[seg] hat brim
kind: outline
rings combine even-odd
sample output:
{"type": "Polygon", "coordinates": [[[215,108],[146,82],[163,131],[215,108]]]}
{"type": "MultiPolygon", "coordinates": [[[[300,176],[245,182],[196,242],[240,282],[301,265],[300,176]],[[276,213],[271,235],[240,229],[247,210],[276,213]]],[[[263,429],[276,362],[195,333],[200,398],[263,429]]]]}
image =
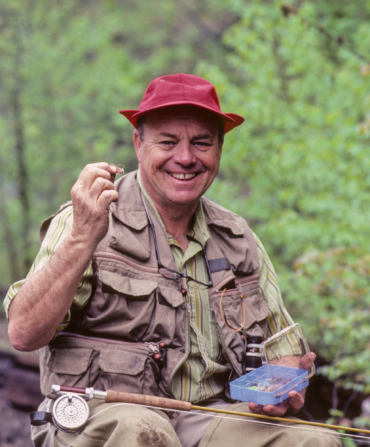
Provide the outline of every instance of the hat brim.
{"type": "Polygon", "coordinates": [[[144,111],[134,110],[129,109],[127,110],[120,110],[119,113],[126,117],[131,124],[137,129],[137,119],[152,111],[168,107],[179,105],[191,105],[205,109],[210,111],[214,113],[222,118],[224,122],[224,132],[226,133],[230,131],[244,122],[244,118],[242,116],[232,113],[221,113],[211,108],[205,106],[201,104],[195,102],[191,102],[177,101],[178,102],[167,103],[160,106],[151,108],[144,111]]]}

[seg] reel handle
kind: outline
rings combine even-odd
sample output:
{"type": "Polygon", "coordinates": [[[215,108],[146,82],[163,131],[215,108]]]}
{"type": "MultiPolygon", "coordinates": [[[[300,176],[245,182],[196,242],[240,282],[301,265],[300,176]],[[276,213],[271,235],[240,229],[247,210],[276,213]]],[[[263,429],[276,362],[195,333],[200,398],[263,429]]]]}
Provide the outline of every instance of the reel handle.
{"type": "Polygon", "coordinates": [[[190,411],[192,407],[191,402],[180,401],[156,396],[136,394],[109,390],[108,389],[107,394],[105,401],[108,403],[119,402],[131,403],[134,404],[166,408],[173,410],[177,410],[190,411]]]}

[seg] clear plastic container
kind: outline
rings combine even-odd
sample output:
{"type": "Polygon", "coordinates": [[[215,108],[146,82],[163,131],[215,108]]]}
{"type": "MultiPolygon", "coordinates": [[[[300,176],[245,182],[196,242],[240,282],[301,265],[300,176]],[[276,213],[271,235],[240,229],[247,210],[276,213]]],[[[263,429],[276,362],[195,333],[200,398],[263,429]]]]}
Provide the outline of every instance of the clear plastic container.
{"type": "Polygon", "coordinates": [[[291,390],[300,391],[308,385],[308,379],[314,375],[315,371],[315,367],[307,355],[310,351],[302,328],[299,324],[295,324],[274,335],[261,344],[261,356],[263,366],[250,373],[239,378],[230,383],[230,394],[233,399],[243,401],[254,402],[260,405],[270,404],[275,405],[288,398],[288,394],[291,390]]]}

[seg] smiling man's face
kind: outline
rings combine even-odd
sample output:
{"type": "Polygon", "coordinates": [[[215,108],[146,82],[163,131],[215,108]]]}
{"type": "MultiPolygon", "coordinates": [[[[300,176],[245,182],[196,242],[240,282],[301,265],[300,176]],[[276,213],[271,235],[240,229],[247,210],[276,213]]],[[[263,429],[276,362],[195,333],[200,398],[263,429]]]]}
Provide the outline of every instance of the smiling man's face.
{"type": "Polygon", "coordinates": [[[195,208],[200,198],[211,184],[218,172],[222,148],[218,133],[218,121],[215,115],[202,109],[192,106],[175,106],[148,113],[145,117],[144,136],[142,142],[136,129],[134,133],[134,140],[135,148],[139,162],[141,179],[146,190],[159,209],[170,211],[172,207],[176,209],[183,208],[185,213],[195,208]]]}

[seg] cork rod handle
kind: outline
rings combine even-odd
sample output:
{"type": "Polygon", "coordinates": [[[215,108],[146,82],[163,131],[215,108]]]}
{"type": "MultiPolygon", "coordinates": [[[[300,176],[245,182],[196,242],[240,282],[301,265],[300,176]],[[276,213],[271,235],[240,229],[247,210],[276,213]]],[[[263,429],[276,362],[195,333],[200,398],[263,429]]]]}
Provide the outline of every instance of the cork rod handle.
{"type": "Polygon", "coordinates": [[[180,410],[187,411],[191,410],[192,404],[189,402],[180,401],[156,396],[136,394],[109,390],[108,389],[107,394],[105,401],[108,403],[119,402],[131,403],[134,404],[157,407],[166,408],[173,410],[180,410]]]}

